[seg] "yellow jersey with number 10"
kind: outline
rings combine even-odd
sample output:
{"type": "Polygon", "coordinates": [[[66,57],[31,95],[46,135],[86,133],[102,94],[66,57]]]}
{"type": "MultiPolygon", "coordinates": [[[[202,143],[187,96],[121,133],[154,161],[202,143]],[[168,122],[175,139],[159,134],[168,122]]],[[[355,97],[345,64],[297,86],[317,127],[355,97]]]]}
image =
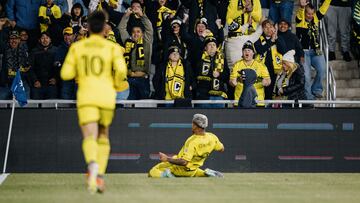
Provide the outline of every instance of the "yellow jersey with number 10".
{"type": "Polygon", "coordinates": [[[75,78],[78,80],[77,101],[77,107],[88,106],[94,106],[106,109],[114,109],[116,101],[116,89],[125,81],[126,83],[127,67],[123,55],[123,51],[119,45],[108,40],[99,35],[91,35],[90,37],[72,44],[67,55],[61,70],[61,78],[64,80],[71,80],[75,78]]]}

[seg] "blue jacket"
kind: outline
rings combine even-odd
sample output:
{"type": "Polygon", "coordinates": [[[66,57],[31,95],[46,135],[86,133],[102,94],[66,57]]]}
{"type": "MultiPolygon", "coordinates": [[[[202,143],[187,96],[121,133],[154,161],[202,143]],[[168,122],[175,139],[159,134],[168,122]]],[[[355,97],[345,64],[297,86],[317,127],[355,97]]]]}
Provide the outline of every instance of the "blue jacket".
{"type": "Polygon", "coordinates": [[[40,0],[8,0],[6,7],[6,9],[7,15],[10,20],[15,20],[17,24],[17,26],[22,28],[29,29],[35,29],[39,26],[38,19],[38,12],[42,1],[40,0]]]}

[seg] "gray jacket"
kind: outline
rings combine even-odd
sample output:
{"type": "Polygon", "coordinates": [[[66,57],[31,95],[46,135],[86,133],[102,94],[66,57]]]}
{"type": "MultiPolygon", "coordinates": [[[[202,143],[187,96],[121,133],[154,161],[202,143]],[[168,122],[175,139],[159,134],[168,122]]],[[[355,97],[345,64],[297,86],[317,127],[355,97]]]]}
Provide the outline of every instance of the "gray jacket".
{"type": "MultiPolygon", "coordinates": [[[[145,14],[140,18],[143,25],[144,25],[145,31],[143,36],[144,56],[145,57],[144,61],[145,65],[144,67],[136,65],[136,55],[135,48],[132,52],[131,55],[131,59],[130,63],[131,71],[141,71],[147,73],[149,73],[149,71],[151,63],[152,47],[153,39],[153,28],[151,22],[145,14]]],[[[119,25],[118,28],[119,29],[122,41],[124,44],[127,39],[131,38],[130,34],[127,31],[127,26],[130,16],[128,16],[124,15],[121,20],[119,25]]]]}

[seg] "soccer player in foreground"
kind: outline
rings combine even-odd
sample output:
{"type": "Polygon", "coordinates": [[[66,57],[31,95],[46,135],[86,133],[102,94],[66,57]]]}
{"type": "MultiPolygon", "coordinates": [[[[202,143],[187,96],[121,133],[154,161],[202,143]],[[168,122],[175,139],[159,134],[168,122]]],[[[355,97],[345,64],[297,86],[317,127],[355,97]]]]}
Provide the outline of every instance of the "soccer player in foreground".
{"type": "Polygon", "coordinates": [[[200,167],[204,164],[204,162],[213,150],[221,152],[225,151],[224,150],[224,146],[219,140],[217,136],[209,132],[204,131],[208,125],[208,119],[205,115],[201,114],[194,114],[192,122],[192,131],[193,135],[188,138],[183,146],[177,156],[169,157],[166,154],[159,152],[160,158],[162,162],[153,167],[149,172],[149,177],[169,177],[167,178],[176,177],[223,177],[223,173],[209,169],[202,170],[200,167]]]}
{"type": "Polygon", "coordinates": [[[70,80],[75,78],[78,80],[77,103],[77,108],[79,123],[83,136],[82,148],[85,159],[88,166],[88,178],[87,182],[89,191],[93,193],[97,192],[101,193],[105,190],[103,177],[105,173],[110,152],[109,133],[109,126],[113,119],[116,100],[116,88],[120,87],[122,83],[126,82],[126,76],[127,70],[121,47],[115,43],[105,39],[103,35],[105,23],[105,16],[103,12],[95,11],[89,16],[88,21],[90,37],[79,41],[73,44],[70,48],[61,71],[61,76],[63,80],[70,80]]]}

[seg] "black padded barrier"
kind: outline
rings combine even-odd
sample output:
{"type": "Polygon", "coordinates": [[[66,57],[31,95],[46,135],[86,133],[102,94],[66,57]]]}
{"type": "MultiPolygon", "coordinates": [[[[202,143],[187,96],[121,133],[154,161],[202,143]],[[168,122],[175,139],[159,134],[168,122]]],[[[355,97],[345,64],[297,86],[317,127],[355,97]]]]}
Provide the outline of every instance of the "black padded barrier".
{"type": "MultiPolygon", "coordinates": [[[[110,130],[111,144],[111,154],[108,168],[108,172],[131,173],[146,172],[159,161],[157,154],[160,151],[170,154],[177,154],[187,137],[191,136],[191,121],[193,113],[202,113],[207,115],[209,119],[209,126],[207,130],[216,134],[225,146],[225,153],[213,152],[203,166],[227,172],[360,172],[360,109],[162,109],[158,109],[118,109],[110,130]]],[[[76,109],[16,109],[15,113],[12,137],[10,147],[7,172],[85,172],[85,167],[81,149],[81,135],[77,122],[76,109]]],[[[11,109],[0,109],[0,165],[2,169],[11,109]]]]}

